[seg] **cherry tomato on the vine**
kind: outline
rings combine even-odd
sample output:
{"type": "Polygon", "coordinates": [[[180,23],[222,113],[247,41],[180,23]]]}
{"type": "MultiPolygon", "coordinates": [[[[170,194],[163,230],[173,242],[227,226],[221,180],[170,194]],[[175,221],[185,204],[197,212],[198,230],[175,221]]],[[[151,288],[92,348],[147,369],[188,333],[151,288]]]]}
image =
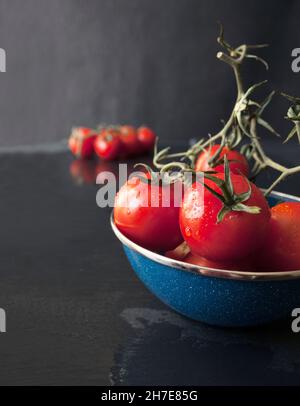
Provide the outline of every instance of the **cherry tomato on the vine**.
{"type": "Polygon", "coordinates": [[[142,152],[142,146],[139,141],[136,129],[132,126],[126,125],[122,125],[119,129],[120,133],[120,137],[122,144],[122,154],[126,157],[130,157],[138,155],[142,152]]]}
{"type": "Polygon", "coordinates": [[[262,253],[258,259],[258,269],[262,271],[283,271],[300,270],[300,202],[285,202],[272,207],[270,225],[263,248],[262,253]]]}
{"type": "Polygon", "coordinates": [[[78,158],[91,158],[94,152],[94,143],[96,136],[95,131],[89,128],[83,127],[77,127],[72,129],[72,131],[68,141],[69,147],[74,156],[78,158]]]}
{"type": "Polygon", "coordinates": [[[154,146],[156,138],[154,131],[147,127],[143,126],[141,127],[139,127],[137,131],[138,139],[143,149],[143,151],[147,152],[152,150],[154,146]]]}
{"type": "Polygon", "coordinates": [[[122,143],[120,139],[120,135],[118,131],[114,129],[103,129],[97,137],[94,144],[95,151],[98,156],[103,159],[108,160],[112,160],[117,159],[120,155],[122,148],[122,143]]]}
{"type": "Polygon", "coordinates": [[[245,157],[239,152],[233,149],[230,149],[226,146],[221,147],[218,143],[209,147],[204,150],[206,151],[201,152],[198,157],[196,161],[195,168],[196,171],[208,171],[213,170],[217,172],[224,173],[224,164],[223,159],[226,154],[229,163],[230,171],[234,174],[242,174],[248,177],[249,173],[249,165],[245,157]],[[220,152],[216,158],[215,166],[210,163],[210,161],[218,152],[219,150],[220,152]]]}
{"type": "MultiPolygon", "coordinates": [[[[122,186],[115,199],[114,218],[116,225],[122,233],[134,242],[148,249],[163,252],[173,249],[179,245],[183,240],[180,230],[179,223],[179,209],[181,197],[176,195],[173,185],[162,186],[153,182],[149,183],[137,177],[132,177],[122,186]],[[170,188],[170,194],[166,193],[166,196],[170,196],[170,205],[163,205],[163,195],[165,187],[170,188]]],[[[149,180],[150,176],[148,174],[144,176],[149,180]]]]}
{"type": "MultiPolygon", "coordinates": [[[[180,211],[180,225],[183,236],[193,253],[214,261],[221,261],[229,262],[238,260],[246,257],[257,250],[262,245],[267,233],[270,216],[270,210],[267,202],[261,191],[253,184],[247,180],[244,176],[231,174],[231,181],[234,194],[241,197],[246,193],[250,195],[248,199],[242,202],[242,207],[239,201],[234,211],[228,207],[224,206],[222,201],[209,190],[201,182],[195,182],[187,191],[184,196],[182,207],[180,211]],[[249,210],[255,210],[256,214],[240,211],[247,206],[249,210]],[[219,217],[221,210],[226,213],[220,222],[219,217]]],[[[205,184],[224,198],[223,193],[219,186],[213,180],[205,179],[205,184]]],[[[218,173],[213,176],[224,181],[224,174],[218,173]]]]}

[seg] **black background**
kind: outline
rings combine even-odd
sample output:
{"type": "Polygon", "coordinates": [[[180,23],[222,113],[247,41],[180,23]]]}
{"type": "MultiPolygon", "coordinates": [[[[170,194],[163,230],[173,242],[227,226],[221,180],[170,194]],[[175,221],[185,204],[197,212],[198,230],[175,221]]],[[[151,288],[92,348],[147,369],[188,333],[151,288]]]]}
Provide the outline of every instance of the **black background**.
{"type": "MultiPolygon", "coordinates": [[[[291,71],[291,50],[299,45],[299,24],[300,2],[295,0],[268,1],[162,0],[46,0],[0,0],[0,46],[7,51],[7,72],[0,74],[0,146],[43,144],[60,140],[66,137],[72,124],[94,126],[100,122],[146,124],[154,127],[164,143],[180,144],[182,140],[202,136],[219,128],[221,118],[226,118],[231,109],[235,94],[233,77],[229,68],[214,58],[218,49],[216,38],[218,31],[217,20],[224,22],[226,38],[234,44],[269,42],[272,48],[260,51],[272,65],[268,74],[263,67],[250,60],[245,68],[245,76],[250,83],[269,77],[271,87],[299,95],[299,75],[291,71]]],[[[285,135],[290,125],[282,119],[287,107],[287,102],[277,99],[268,113],[272,121],[285,135]]]]}

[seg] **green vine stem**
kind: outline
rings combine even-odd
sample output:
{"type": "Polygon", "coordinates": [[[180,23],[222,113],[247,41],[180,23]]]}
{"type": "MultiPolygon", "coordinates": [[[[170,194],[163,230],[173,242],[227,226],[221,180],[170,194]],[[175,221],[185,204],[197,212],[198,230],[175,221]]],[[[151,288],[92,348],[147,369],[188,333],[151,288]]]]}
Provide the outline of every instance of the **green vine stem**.
{"type": "MultiPolygon", "coordinates": [[[[223,28],[221,25],[220,34],[217,41],[225,50],[217,53],[216,57],[230,66],[233,70],[236,83],[237,92],[235,104],[227,121],[219,132],[205,139],[201,139],[186,151],[177,153],[170,154],[170,147],[166,148],[158,152],[156,147],[153,162],[154,166],[164,173],[176,168],[180,171],[179,175],[184,178],[183,171],[194,172],[194,167],[195,161],[200,152],[205,150],[221,139],[221,145],[230,145],[230,140],[232,137],[234,147],[238,144],[246,137],[248,142],[242,147],[242,152],[247,150],[246,157],[254,159],[253,173],[256,177],[263,169],[270,168],[280,173],[278,177],[266,191],[264,195],[269,195],[274,188],[283,180],[287,177],[300,172],[300,166],[288,168],[268,157],[265,152],[257,135],[257,126],[259,125],[275,135],[279,135],[268,122],[263,119],[262,115],[265,109],[271,101],[276,91],[273,91],[260,103],[251,99],[251,95],[259,86],[264,85],[266,81],[255,84],[245,91],[241,75],[241,66],[246,58],[253,59],[262,63],[268,70],[268,65],[265,60],[256,55],[249,53],[249,50],[261,48],[268,46],[267,44],[257,45],[248,45],[244,44],[234,48],[225,41],[223,28]],[[164,162],[167,160],[177,159],[181,162],[164,162]],[[189,164],[185,163],[185,159],[189,161],[189,164]]],[[[292,138],[296,134],[300,142],[300,98],[294,97],[283,93],[282,95],[289,100],[292,104],[287,113],[287,118],[293,123],[294,127],[286,138],[285,142],[292,138]]],[[[220,151],[219,149],[211,159],[212,164],[218,161],[218,155],[220,151]]]]}
{"type": "MultiPolygon", "coordinates": [[[[262,82],[255,85],[250,88],[245,92],[241,75],[241,66],[246,58],[251,58],[262,62],[267,69],[268,67],[267,62],[255,55],[248,53],[249,49],[262,48],[267,44],[257,45],[241,45],[236,48],[231,47],[224,39],[224,33],[222,25],[217,41],[228,53],[221,51],[217,53],[216,57],[230,66],[233,70],[235,78],[237,90],[237,94],[235,103],[231,113],[227,121],[221,130],[215,134],[210,136],[206,141],[203,138],[186,151],[172,154],[169,154],[169,148],[161,151],[154,156],[153,163],[156,168],[161,169],[164,165],[162,161],[175,158],[189,159],[192,168],[195,161],[195,157],[206,148],[221,139],[228,137],[228,132],[238,125],[238,130],[244,134],[249,136],[249,130],[245,127],[250,127],[249,119],[250,113],[246,115],[249,106],[255,106],[257,109],[256,115],[260,116],[274,94],[268,96],[267,100],[260,104],[249,99],[250,94],[259,86],[267,82],[262,82]]],[[[270,125],[260,118],[259,124],[276,134],[276,132],[270,125]]]]}
{"type": "Polygon", "coordinates": [[[299,144],[300,144],[300,98],[292,96],[289,95],[285,93],[281,93],[281,95],[294,104],[288,109],[287,115],[285,118],[291,121],[294,125],[294,126],[284,142],[285,143],[289,141],[295,134],[297,135],[299,144]]]}
{"type": "Polygon", "coordinates": [[[275,187],[283,180],[287,177],[296,173],[300,173],[300,165],[290,168],[288,168],[276,162],[270,158],[266,155],[260,142],[257,136],[256,125],[256,120],[254,117],[251,121],[251,128],[252,142],[254,146],[254,152],[252,156],[253,158],[258,164],[262,169],[269,167],[280,173],[276,180],[272,183],[266,191],[264,196],[268,196],[275,187]]]}

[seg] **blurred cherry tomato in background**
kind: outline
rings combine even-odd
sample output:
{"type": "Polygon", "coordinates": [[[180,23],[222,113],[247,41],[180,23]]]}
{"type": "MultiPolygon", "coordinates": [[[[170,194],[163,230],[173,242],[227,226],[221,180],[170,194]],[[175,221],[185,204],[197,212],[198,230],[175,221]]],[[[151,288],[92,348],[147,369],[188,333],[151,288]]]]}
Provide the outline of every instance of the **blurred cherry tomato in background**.
{"type": "Polygon", "coordinates": [[[136,129],[132,126],[127,125],[123,125],[119,127],[120,134],[120,138],[122,143],[122,155],[124,155],[124,157],[130,157],[139,155],[142,151],[142,146],[139,141],[136,129]]]}
{"type": "Polygon", "coordinates": [[[94,143],[94,148],[97,155],[101,158],[107,160],[114,160],[118,158],[121,152],[122,148],[122,144],[119,132],[115,129],[111,129],[103,129],[97,137],[94,143]]]}
{"type": "Polygon", "coordinates": [[[156,135],[155,134],[150,128],[143,126],[138,128],[137,133],[138,139],[141,145],[144,152],[147,152],[153,150],[156,139],[156,135]]]}
{"type": "Polygon", "coordinates": [[[69,147],[74,156],[78,158],[82,158],[84,159],[93,157],[94,151],[94,142],[96,138],[96,134],[95,130],[89,128],[83,127],[76,127],[72,129],[71,134],[68,141],[69,147]]]}

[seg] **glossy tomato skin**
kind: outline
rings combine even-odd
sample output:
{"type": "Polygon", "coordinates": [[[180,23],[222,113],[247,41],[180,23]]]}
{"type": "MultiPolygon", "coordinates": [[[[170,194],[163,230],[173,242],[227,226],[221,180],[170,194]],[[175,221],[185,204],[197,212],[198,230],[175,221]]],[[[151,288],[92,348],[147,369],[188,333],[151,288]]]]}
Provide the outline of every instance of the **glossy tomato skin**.
{"type": "Polygon", "coordinates": [[[156,139],[156,135],[153,130],[149,129],[151,128],[146,127],[142,126],[144,127],[139,127],[137,131],[138,139],[144,152],[147,152],[153,150],[156,139]]]}
{"type": "Polygon", "coordinates": [[[237,271],[252,272],[256,270],[252,264],[253,260],[250,258],[237,261],[233,262],[219,262],[210,260],[190,253],[190,254],[186,256],[183,260],[185,262],[196,265],[201,267],[217,269],[224,270],[233,270],[237,271]]]}
{"type": "Polygon", "coordinates": [[[142,151],[142,146],[139,141],[136,129],[132,126],[126,125],[122,125],[119,129],[120,133],[120,137],[122,144],[122,152],[124,157],[131,157],[139,155],[142,151]]]}
{"type": "Polygon", "coordinates": [[[263,247],[262,254],[258,258],[258,269],[264,271],[287,271],[300,270],[300,202],[285,202],[274,206],[271,210],[271,219],[268,233],[263,247]]]}
{"type": "Polygon", "coordinates": [[[76,158],[88,159],[92,157],[94,153],[94,142],[96,138],[96,134],[94,130],[84,127],[77,127],[72,129],[72,131],[68,141],[69,147],[74,156],[78,157],[76,158]]]}
{"type": "MultiPolygon", "coordinates": [[[[224,146],[219,156],[219,159],[223,158],[226,154],[228,160],[231,173],[236,174],[242,174],[248,177],[249,175],[249,166],[248,162],[244,156],[238,151],[229,149],[228,147],[224,146]]],[[[217,172],[224,173],[224,163],[221,164],[214,167],[209,166],[209,160],[216,154],[220,147],[220,145],[216,144],[211,147],[212,148],[207,148],[205,151],[201,152],[196,161],[195,168],[196,171],[206,171],[213,170],[217,172]]]]}
{"type": "Polygon", "coordinates": [[[94,148],[96,153],[100,158],[111,161],[116,159],[120,156],[122,149],[122,143],[120,139],[120,135],[118,131],[113,129],[106,129],[102,131],[97,137],[94,144],[94,148]]]}
{"type": "Polygon", "coordinates": [[[179,225],[179,208],[180,202],[175,203],[174,187],[171,187],[170,196],[170,203],[169,207],[162,207],[162,200],[163,186],[151,184],[151,186],[134,176],[125,183],[118,193],[115,200],[114,216],[115,224],[124,235],[134,242],[150,250],[161,252],[167,251],[173,249],[183,241],[179,225]],[[157,207],[151,206],[151,200],[157,202],[157,207]]]}
{"type": "MultiPolygon", "coordinates": [[[[200,183],[195,182],[185,193],[181,210],[180,211],[180,225],[183,236],[185,240],[194,254],[218,262],[232,262],[247,257],[261,246],[266,236],[270,217],[270,210],[267,202],[261,191],[253,184],[250,181],[251,189],[251,196],[244,204],[251,206],[257,206],[261,208],[260,214],[252,214],[240,211],[231,211],[227,213],[221,222],[217,223],[217,216],[222,207],[222,202],[200,183]]],[[[243,175],[231,175],[234,192],[240,194],[249,191],[249,184],[243,175]]],[[[205,179],[205,183],[220,194],[222,193],[218,186],[212,181],[205,179]]],[[[224,180],[224,174],[219,173],[214,176],[224,180]]]]}

